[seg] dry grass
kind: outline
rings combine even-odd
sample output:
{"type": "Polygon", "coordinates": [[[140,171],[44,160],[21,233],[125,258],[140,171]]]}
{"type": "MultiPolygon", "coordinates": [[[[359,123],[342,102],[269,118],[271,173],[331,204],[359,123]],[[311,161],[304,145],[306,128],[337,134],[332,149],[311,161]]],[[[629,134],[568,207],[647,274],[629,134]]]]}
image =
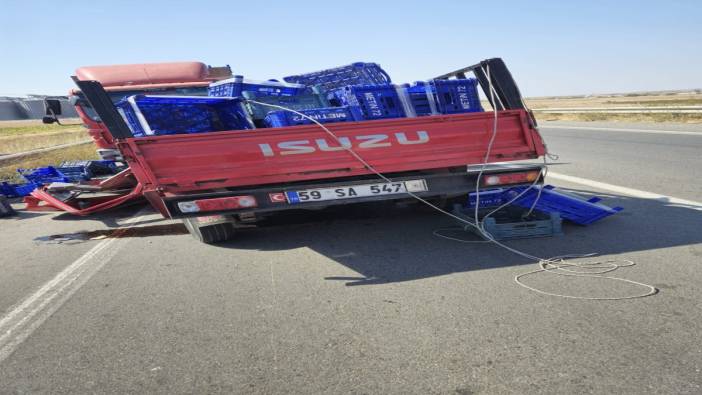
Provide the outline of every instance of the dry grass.
{"type": "Polygon", "coordinates": [[[18,168],[32,168],[53,165],[57,165],[66,160],[82,160],[99,159],[94,145],[90,143],[37,154],[27,157],[19,158],[16,160],[2,163],[0,167],[0,181],[20,182],[20,179],[16,170],[18,168]]]}
{"type": "Polygon", "coordinates": [[[685,94],[663,95],[637,95],[633,94],[616,96],[566,97],[534,98],[526,98],[525,101],[530,108],[561,108],[584,107],[597,107],[630,106],[634,105],[643,106],[668,106],[691,105],[698,105],[702,104],[702,94],[694,93],[689,93],[685,94]]]}
{"type": "Polygon", "coordinates": [[[686,99],[678,98],[669,99],[653,100],[623,100],[615,101],[613,100],[605,101],[606,104],[613,104],[619,106],[623,106],[627,105],[634,106],[697,106],[702,105],[702,98],[690,98],[686,99]]]}
{"type": "Polygon", "coordinates": [[[35,149],[89,140],[90,138],[81,124],[72,123],[65,126],[55,125],[57,124],[47,125],[43,124],[39,121],[31,120],[33,121],[10,121],[0,122],[0,155],[16,153],[28,151],[35,149]]]}
{"type": "Polygon", "coordinates": [[[538,121],[602,121],[625,122],[666,122],[689,123],[702,123],[702,114],[696,113],[685,113],[681,114],[665,113],[635,114],[621,114],[599,113],[554,114],[548,114],[537,112],[533,112],[538,121]]]}
{"type": "MultiPolygon", "coordinates": [[[[567,97],[533,98],[525,99],[526,104],[533,109],[558,108],[593,107],[607,108],[625,106],[671,106],[702,105],[702,93],[684,93],[682,94],[660,94],[644,95],[630,94],[614,96],[567,97]]],[[[674,114],[667,113],[629,114],[594,113],[560,114],[547,114],[535,111],[535,115],[538,120],[591,121],[652,122],[702,123],[702,114],[696,113],[674,114]]]]}
{"type": "Polygon", "coordinates": [[[86,141],[90,139],[82,129],[82,131],[40,135],[20,136],[0,137],[0,155],[19,153],[41,148],[51,147],[59,145],[86,141]]]}
{"type": "Polygon", "coordinates": [[[80,119],[70,119],[68,120],[62,120],[63,126],[55,124],[44,124],[38,120],[6,121],[0,121],[0,137],[10,136],[43,134],[63,132],[85,130],[82,126],[80,119]]]}

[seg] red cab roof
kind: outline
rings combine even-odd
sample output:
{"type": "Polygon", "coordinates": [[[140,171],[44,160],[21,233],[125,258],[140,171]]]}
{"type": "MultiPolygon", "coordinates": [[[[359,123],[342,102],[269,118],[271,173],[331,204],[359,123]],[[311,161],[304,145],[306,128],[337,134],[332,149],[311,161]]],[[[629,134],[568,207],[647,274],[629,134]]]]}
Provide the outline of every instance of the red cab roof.
{"type": "Polygon", "coordinates": [[[222,73],[222,68],[212,68],[201,62],[172,62],[166,63],[134,64],[80,67],[76,71],[76,76],[81,80],[97,80],[106,88],[116,89],[114,88],[133,89],[148,86],[199,85],[231,76],[231,71],[222,73]]]}

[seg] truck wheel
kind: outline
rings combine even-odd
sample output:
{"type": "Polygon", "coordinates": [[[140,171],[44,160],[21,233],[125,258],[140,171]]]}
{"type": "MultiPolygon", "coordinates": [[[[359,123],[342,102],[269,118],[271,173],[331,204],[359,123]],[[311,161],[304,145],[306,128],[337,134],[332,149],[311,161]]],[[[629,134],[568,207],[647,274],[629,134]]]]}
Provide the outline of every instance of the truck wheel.
{"type": "Polygon", "coordinates": [[[189,232],[193,237],[202,242],[208,244],[214,244],[230,240],[234,237],[235,229],[232,222],[223,222],[211,223],[198,221],[198,218],[186,218],[182,221],[189,232]]]}

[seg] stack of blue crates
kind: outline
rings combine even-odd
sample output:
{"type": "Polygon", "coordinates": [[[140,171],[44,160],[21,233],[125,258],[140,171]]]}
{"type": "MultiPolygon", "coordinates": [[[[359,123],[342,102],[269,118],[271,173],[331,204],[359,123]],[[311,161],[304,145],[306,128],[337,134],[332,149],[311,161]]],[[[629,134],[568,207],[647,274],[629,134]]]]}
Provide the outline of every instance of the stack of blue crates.
{"type": "Polygon", "coordinates": [[[349,106],[356,119],[368,120],[394,118],[404,117],[406,114],[404,110],[402,102],[394,85],[353,85],[334,90],[329,93],[329,99],[332,105],[340,105],[349,106]]]}
{"type": "Polygon", "coordinates": [[[477,80],[472,78],[445,80],[437,79],[398,87],[392,84],[390,76],[376,63],[357,62],[349,65],[310,73],[285,77],[283,83],[275,80],[259,81],[245,79],[240,75],[210,84],[207,97],[151,96],[138,95],[125,98],[116,105],[135,136],[160,135],[250,129],[257,127],[278,127],[310,123],[308,119],[290,112],[284,115],[278,106],[297,111],[305,111],[321,122],[334,122],[370,120],[483,111],[477,91],[477,80]]]}
{"type": "Polygon", "coordinates": [[[357,62],[349,65],[333,68],[305,74],[284,77],[283,80],[290,83],[304,84],[310,86],[317,86],[326,90],[331,90],[351,85],[386,85],[391,83],[391,78],[377,63],[371,63],[357,62]]]}
{"type": "MultiPolygon", "coordinates": [[[[331,107],[306,110],[300,110],[299,112],[311,118],[320,123],[326,123],[347,122],[356,120],[353,115],[348,106],[343,106],[339,107],[331,107]]],[[[265,123],[267,127],[282,127],[310,124],[314,123],[309,119],[293,112],[281,110],[269,112],[265,118],[265,123]]]]}
{"type": "Polygon", "coordinates": [[[137,95],[121,100],[116,106],[129,126],[134,136],[179,134],[188,133],[198,133],[218,131],[253,129],[253,125],[248,117],[241,98],[219,97],[152,96],[144,95],[137,95]]]}
{"type": "Polygon", "coordinates": [[[301,93],[306,89],[305,85],[290,83],[282,83],[274,80],[264,81],[256,81],[244,79],[243,76],[238,75],[230,79],[223,80],[210,84],[208,90],[208,96],[215,97],[235,97],[242,96],[242,91],[251,92],[258,95],[277,96],[294,96],[301,93]]]}

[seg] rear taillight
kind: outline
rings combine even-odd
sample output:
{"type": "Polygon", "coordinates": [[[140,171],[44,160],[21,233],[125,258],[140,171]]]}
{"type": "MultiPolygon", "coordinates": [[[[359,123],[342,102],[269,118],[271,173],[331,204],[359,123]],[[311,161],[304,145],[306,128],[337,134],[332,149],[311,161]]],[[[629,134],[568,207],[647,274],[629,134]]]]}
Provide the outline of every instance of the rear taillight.
{"type": "Polygon", "coordinates": [[[492,186],[514,184],[522,183],[531,182],[535,181],[540,175],[540,171],[536,170],[532,171],[522,172],[507,173],[493,174],[484,176],[481,182],[483,186],[492,186]]]}
{"type": "Polygon", "coordinates": [[[221,198],[205,199],[190,201],[178,202],[178,207],[182,213],[190,213],[208,211],[220,211],[236,209],[241,209],[257,207],[257,202],[254,196],[247,195],[245,196],[227,197],[221,198]]]}

